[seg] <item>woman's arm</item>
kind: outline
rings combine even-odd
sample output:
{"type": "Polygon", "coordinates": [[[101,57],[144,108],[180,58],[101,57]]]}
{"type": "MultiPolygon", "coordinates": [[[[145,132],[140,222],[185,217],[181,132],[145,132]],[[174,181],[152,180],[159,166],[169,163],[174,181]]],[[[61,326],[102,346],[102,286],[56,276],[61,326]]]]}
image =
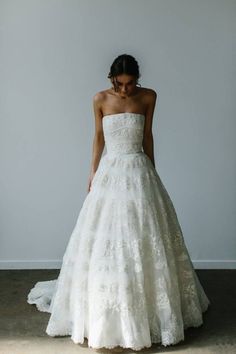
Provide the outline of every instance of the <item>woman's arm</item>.
{"type": "Polygon", "coordinates": [[[90,186],[95,173],[98,167],[102,154],[105,144],[103,132],[102,121],[102,117],[103,117],[101,109],[102,94],[101,93],[97,93],[93,98],[93,104],[95,119],[95,132],[93,140],[92,156],[90,172],[89,178],[89,182],[88,191],[90,190],[90,186]]]}
{"type": "Polygon", "coordinates": [[[95,133],[93,141],[93,149],[91,167],[91,173],[95,173],[98,167],[101,157],[105,144],[103,132],[102,121],[103,115],[102,117],[101,104],[102,98],[100,93],[97,93],[93,98],[93,104],[95,119],[95,133]]]}
{"type": "Polygon", "coordinates": [[[154,90],[150,90],[149,94],[148,94],[146,99],[147,107],[145,118],[145,122],[143,140],[143,149],[145,154],[149,157],[153,164],[154,168],[155,168],[154,147],[154,142],[153,138],[152,129],[153,116],[157,98],[157,94],[154,90]]]}

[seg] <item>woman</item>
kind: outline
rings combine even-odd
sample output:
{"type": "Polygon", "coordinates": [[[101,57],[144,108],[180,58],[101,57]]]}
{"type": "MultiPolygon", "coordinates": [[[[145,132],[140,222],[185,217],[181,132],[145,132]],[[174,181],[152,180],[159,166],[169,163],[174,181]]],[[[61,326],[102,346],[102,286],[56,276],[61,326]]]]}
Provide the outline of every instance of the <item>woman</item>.
{"type": "Polygon", "coordinates": [[[137,86],[138,79],[140,76],[138,63],[136,61],[132,56],[126,55],[120,55],[112,64],[110,72],[108,76],[111,80],[113,86],[107,90],[97,93],[94,97],[94,101],[95,127],[96,131],[94,141],[91,174],[89,181],[89,186],[88,190],[90,190],[90,185],[99,163],[103,150],[105,144],[104,140],[103,127],[102,121],[104,116],[117,112],[137,112],[145,115],[145,124],[143,144],[144,151],[151,160],[155,168],[155,165],[153,147],[152,122],[157,95],[155,91],[151,89],[143,88],[137,86]]]}
{"type": "Polygon", "coordinates": [[[202,313],[206,311],[210,302],[205,293],[195,272],[184,241],[180,225],[172,202],[155,168],[152,129],[152,124],[157,95],[154,90],[137,86],[140,75],[138,63],[131,55],[124,54],[117,57],[112,64],[108,76],[111,80],[112,87],[94,95],[95,134],[91,167],[88,186],[88,191],[67,247],[58,279],[50,281],[38,282],[28,295],[28,302],[36,304],[39,310],[52,313],[45,332],[51,336],[70,335],[74,343],[84,343],[84,338],[88,338],[88,346],[92,348],[131,348],[137,351],[154,343],[160,343],[166,346],[184,340],[184,330],[189,327],[197,327],[203,323],[202,313]],[[101,157],[105,144],[108,153],[101,157]]]}

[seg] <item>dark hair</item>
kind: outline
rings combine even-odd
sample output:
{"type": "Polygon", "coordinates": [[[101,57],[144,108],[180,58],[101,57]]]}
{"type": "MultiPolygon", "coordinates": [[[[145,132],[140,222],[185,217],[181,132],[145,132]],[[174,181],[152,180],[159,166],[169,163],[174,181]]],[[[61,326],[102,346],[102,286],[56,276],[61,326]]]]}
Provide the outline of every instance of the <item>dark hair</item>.
{"type": "Polygon", "coordinates": [[[135,76],[137,82],[141,75],[140,74],[138,62],[136,60],[132,55],[124,54],[122,54],[115,58],[110,68],[110,71],[107,78],[111,78],[112,82],[114,86],[115,90],[117,90],[117,86],[114,77],[123,74],[131,75],[135,76]]]}

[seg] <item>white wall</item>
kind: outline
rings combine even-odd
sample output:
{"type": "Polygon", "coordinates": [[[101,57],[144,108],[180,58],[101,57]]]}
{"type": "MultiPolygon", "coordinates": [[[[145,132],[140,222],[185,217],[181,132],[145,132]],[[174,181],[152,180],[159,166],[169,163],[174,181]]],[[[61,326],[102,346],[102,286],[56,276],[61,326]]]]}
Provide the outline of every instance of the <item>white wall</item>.
{"type": "Polygon", "coordinates": [[[196,268],[235,268],[236,262],[236,198],[235,177],[236,173],[235,108],[235,29],[236,2],[232,0],[172,0],[128,0],[124,1],[106,0],[33,0],[2,0],[0,4],[0,95],[1,99],[0,112],[0,199],[1,207],[0,268],[47,268],[60,267],[64,252],[86,194],[87,182],[91,160],[94,125],[92,98],[95,93],[111,86],[107,76],[112,61],[119,54],[128,53],[134,55],[139,62],[142,75],[140,82],[142,86],[155,88],[159,96],[154,118],[154,127],[156,168],[174,203],[189,251],[196,268]]]}

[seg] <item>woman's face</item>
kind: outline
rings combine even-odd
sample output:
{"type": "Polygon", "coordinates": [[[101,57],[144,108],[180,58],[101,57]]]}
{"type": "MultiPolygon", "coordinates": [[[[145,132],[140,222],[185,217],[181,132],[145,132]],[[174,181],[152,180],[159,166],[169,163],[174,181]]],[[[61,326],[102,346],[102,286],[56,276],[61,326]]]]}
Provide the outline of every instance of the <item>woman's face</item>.
{"type": "Polygon", "coordinates": [[[118,94],[122,97],[124,98],[128,97],[133,94],[136,90],[137,89],[136,84],[136,77],[131,75],[123,74],[115,77],[114,80],[116,82],[118,90],[118,94]]]}

